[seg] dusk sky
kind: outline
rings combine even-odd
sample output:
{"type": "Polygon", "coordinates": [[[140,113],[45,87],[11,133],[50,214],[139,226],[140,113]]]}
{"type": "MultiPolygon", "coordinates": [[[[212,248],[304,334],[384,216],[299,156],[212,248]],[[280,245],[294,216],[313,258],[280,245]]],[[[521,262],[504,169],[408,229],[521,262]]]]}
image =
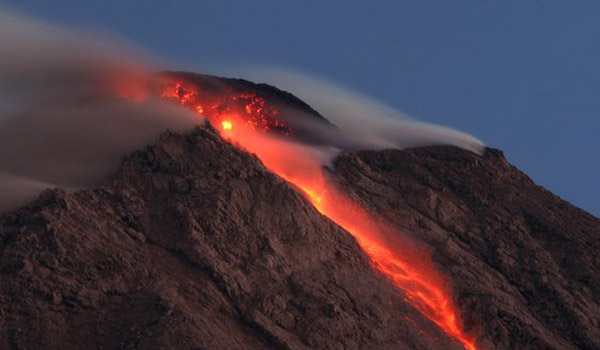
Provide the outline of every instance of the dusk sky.
{"type": "Polygon", "coordinates": [[[158,57],[180,63],[179,67],[208,72],[228,66],[251,65],[286,67],[329,80],[384,102],[419,120],[448,126],[474,135],[491,147],[502,149],[512,163],[532,177],[534,181],[596,216],[600,215],[600,47],[600,0],[559,1],[423,0],[378,2],[356,1],[149,1],[1,0],[3,7],[67,26],[111,33],[138,44],[158,57]]]}

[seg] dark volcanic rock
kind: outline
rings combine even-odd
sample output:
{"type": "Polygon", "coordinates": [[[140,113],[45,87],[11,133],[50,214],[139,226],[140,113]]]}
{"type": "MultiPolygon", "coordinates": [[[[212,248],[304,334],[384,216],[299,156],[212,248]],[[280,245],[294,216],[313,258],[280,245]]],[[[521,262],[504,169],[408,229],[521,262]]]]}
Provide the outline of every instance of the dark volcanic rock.
{"type": "MultiPolygon", "coordinates": [[[[29,206],[0,217],[0,349],[459,349],[455,345],[402,300],[402,295],[370,269],[367,259],[351,236],[321,215],[293,188],[267,171],[256,159],[223,142],[210,127],[203,127],[188,136],[165,134],[156,145],[134,153],[125,160],[119,173],[102,187],[69,194],[61,190],[48,190],[29,206]]],[[[472,311],[479,311],[476,300],[463,293],[461,297],[472,311]]]]}
{"type": "Polygon", "coordinates": [[[600,220],[573,206],[535,184],[525,175],[509,164],[499,150],[487,149],[483,157],[452,147],[428,147],[404,151],[363,152],[343,155],[337,159],[332,175],[346,191],[373,211],[403,231],[430,247],[437,263],[453,282],[458,305],[462,307],[467,328],[477,329],[481,346],[486,349],[600,349],[600,220]]]}

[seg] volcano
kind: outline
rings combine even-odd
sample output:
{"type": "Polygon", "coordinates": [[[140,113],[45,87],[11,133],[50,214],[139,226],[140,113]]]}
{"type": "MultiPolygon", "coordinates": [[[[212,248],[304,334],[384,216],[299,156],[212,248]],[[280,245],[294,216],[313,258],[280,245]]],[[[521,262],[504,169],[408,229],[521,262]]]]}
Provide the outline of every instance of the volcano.
{"type": "Polygon", "coordinates": [[[191,134],[164,133],[155,143],[126,156],[117,172],[96,188],[67,192],[61,189],[47,189],[35,201],[18,210],[0,214],[0,348],[15,349],[483,349],[600,349],[600,220],[539,187],[506,160],[501,151],[486,148],[481,155],[451,146],[433,146],[402,150],[360,151],[340,150],[328,164],[316,161],[310,150],[336,148],[340,145],[312,131],[316,125],[334,135],[338,128],[309,105],[289,93],[264,84],[191,73],[173,72],[159,74],[154,93],[206,118],[191,134]]]}

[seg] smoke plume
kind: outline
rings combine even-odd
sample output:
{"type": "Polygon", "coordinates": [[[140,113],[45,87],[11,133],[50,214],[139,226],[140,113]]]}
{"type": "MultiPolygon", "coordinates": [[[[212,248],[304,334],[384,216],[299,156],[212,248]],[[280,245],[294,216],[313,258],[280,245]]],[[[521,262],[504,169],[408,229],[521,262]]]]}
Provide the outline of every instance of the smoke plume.
{"type": "Polygon", "coordinates": [[[53,187],[75,189],[99,184],[101,180],[116,170],[123,155],[153,141],[165,130],[186,131],[198,123],[198,117],[185,110],[160,101],[148,98],[135,102],[150,76],[149,58],[122,48],[123,46],[96,36],[76,33],[62,28],[26,18],[7,11],[0,11],[0,107],[0,211],[13,209],[31,200],[44,188],[53,187]]]}
{"type": "MultiPolygon", "coordinates": [[[[340,132],[336,135],[322,135],[331,139],[337,139],[338,145],[342,148],[351,150],[397,148],[407,148],[434,145],[452,145],[477,153],[481,153],[483,149],[483,143],[474,137],[459,131],[444,127],[414,120],[393,108],[384,104],[321,79],[283,69],[259,68],[237,70],[236,71],[253,79],[266,82],[292,93],[309,104],[337,126],[340,132]]],[[[315,132],[328,133],[328,130],[315,130],[315,132]]]]}
{"type": "MultiPolygon", "coordinates": [[[[0,10],[0,137],[0,212],[16,208],[30,201],[44,188],[59,187],[72,190],[96,185],[116,170],[123,155],[154,141],[164,130],[185,131],[198,124],[199,115],[146,93],[156,68],[149,56],[133,50],[131,44],[124,45],[118,40],[77,32],[0,10]]],[[[334,123],[338,128],[327,128],[302,116],[300,110],[295,117],[298,125],[302,124],[321,144],[289,145],[307,150],[319,164],[326,164],[342,149],[352,150],[417,147],[426,145],[449,144],[481,153],[482,143],[473,137],[457,131],[412,120],[392,108],[324,81],[287,71],[262,69],[249,71],[258,81],[267,81],[300,97],[334,123]]],[[[273,140],[279,143],[291,143],[283,140],[273,140]]]]}

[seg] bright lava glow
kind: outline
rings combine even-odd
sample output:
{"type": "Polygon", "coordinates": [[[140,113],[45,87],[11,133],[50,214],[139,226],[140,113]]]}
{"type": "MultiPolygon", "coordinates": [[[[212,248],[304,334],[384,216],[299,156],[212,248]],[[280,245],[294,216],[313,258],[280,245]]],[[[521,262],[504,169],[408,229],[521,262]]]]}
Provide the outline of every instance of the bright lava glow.
{"type": "Polygon", "coordinates": [[[436,324],[447,334],[458,341],[468,350],[477,350],[474,337],[466,334],[462,328],[457,308],[454,304],[450,289],[446,287],[446,279],[436,268],[429,253],[412,242],[403,239],[401,234],[369,213],[349,197],[337,190],[335,184],[331,183],[323,171],[322,166],[307,146],[287,141],[283,138],[270,136],[274,134],[288,136],[293,134],[293,129],[280,120],[277,111],[268,105],[264,99],[252,94],[239,94],[225,97],[202,99],[199,92],[190,86],[171,82],[162,93],[162,97],[175,100],[184,106],[202,114],[215,125],[222,125],[222,137],[229,142],[251,153],[255,153],[267,168],[301,190],[316,209],[354,236],[358,243],[370,258],[372,266],[406,294],[406,300],[427,318],[436,324]],[[235,132],[233,128],[234,122],[236,126],[235,132]]]}
{"type": "Polygon", "coordinates": [[[223,130],[228,131],[232,130],[233,126],[232,122],[228,120],[223,120],[221,123],[223,130]]]}

